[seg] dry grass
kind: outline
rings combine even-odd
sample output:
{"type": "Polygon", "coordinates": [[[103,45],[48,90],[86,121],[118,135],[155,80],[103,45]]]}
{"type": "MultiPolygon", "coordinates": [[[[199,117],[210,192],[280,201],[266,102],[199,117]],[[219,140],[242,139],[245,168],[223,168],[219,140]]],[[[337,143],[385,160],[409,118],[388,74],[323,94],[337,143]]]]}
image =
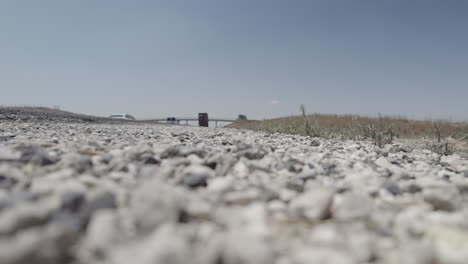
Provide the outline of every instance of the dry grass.
{"type": "MultiPolygon", "coordinates": [[[[315,114],[305,116],[310,123],[318,123],[322,128],[337,131],[342,131],[356,126],[358,123],[362,125],[373,125],[377,126],[379,123],[379,118],[364,117],[352,115],[332,115],[315,114]]],[[[409,138],[431,136],[434,134],[432,121],[421,121],[398,118],[387,117],[383,116],[382,121],[387,125],[393,125],[400,138],[409,138]]],[[[292,116],[286,117],[260,121],[239,121],[227,127],[257,129],[263,126],[283,128],[292,126],[296,124],[302,124],[304,121],[302,116],[292,116]]],[[[442,132],[446,137],[451,136],[455,138],[460,138],[468,132],[468,123],[439,121],[437,122],[440,123],[442,132]]]]}
{"type": "MultiPolygon", "coordinates": [[[[241,128],[271,132],[275,132],[291,134],[297,134],[329,138],[359,140],[364,140],[369,139],[369,130],[380,132],[382,134],[391,133],[398,139],[416,139],[435,143],[431,145],[429,143],[424,147],[434,151],[437,150],[434,144],[443,144],[448,143],[454,145],[453,151],[461,151],[468,151],[468,123],[460,122],[436,121],[426,121],[412,120],[405,118],[396,118],[385,116],[379,118],[375,118],[352,115],[337,115],[313,114],[312,115],[292,116],[260,121],[239,121],[227,127],[241,128]]],[[[445,154],[453,152],[444,150],[445,154]]],[[[373,141],[377,145],[381,142],[373,141]]]]}

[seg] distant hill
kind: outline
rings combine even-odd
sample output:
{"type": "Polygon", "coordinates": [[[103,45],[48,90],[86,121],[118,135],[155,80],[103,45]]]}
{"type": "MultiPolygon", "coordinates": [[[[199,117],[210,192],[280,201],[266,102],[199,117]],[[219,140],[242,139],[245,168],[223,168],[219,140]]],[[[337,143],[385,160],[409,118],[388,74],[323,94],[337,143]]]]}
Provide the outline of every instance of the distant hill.
{"type": "Polygon", "coordinates": [[[105,117],[100,117],[69,112],[61,110],[44,107],[18,107],[0,106],[0,120],[11,121],[45,121],[76,122],[108,122],[112,120],[105,117]]]}

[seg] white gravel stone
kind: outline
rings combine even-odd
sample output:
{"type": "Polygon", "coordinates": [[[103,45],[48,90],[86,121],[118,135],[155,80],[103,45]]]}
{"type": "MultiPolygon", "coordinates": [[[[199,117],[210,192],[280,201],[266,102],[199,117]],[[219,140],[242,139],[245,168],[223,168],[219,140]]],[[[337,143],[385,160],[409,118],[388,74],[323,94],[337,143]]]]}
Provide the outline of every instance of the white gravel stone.
{"type": "Polygon", "coordinates": [[[333,199],[334,191],[330,189],[326,188],[311,188],[313,189],[308,189],[306,193],[304,193],[293,199],[290,203],[289,209],[292,215],[312,221],[316,221],[324,219],[330,215],[330,207],[332,203],[333,199]]]}
{"type": "Polygon", "coordinates": [[[459,264],[466,263],[468,259],[468,232],[464,229],[454,228],[443,226],[433,226],[428,229],[427,234],[435,249],[436,253],[436,257],[439,263],[455,264],[459,264]]]}
{"type": "Polygon", "coordinates": [[[354,192],[350,193],[346,193],[339,195],[335,195],[331,211],[334,218],[341,220],[350,220],[358,218],[365,218],[369,216],[373,208],[373,202],[371,198],[367,195],[361,193],[354,192]]]}

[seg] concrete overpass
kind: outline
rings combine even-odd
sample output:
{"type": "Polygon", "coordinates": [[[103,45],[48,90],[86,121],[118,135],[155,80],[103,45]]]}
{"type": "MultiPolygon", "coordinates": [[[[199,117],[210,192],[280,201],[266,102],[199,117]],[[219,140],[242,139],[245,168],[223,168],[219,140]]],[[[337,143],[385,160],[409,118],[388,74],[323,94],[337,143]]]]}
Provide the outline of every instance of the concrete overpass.
{"type": "MultiPolygon", "coordinates": [[[[215,122],[215,127],[219,126],[218,125],[218,122],[228,122],[233,123],[239,121],[237,118],[210,118],[209,116],[208,121],[211,122],[215,122]]],[[[175,117],[177,121],[185,121],[187,126],[189,121],[194,121],[198,122],[200,118],[196,117],[175,117]]],[[[155,118],[153,119],[147,119],[141,120],[139,121],[152,122],[167,122],[167,118],[155,118]]]]}

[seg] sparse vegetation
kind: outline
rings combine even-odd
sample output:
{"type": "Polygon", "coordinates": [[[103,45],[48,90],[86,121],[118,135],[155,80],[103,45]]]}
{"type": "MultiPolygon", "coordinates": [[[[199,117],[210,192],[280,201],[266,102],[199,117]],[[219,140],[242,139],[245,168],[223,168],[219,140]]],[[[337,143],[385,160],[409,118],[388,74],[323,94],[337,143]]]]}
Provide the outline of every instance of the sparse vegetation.
{"type": "Polygon", "coordinates": [[[445,143],[436,143],[428,144],[426,148],[440,155],[450,155],[454,153],[455,151],[453,145],[448,142],[443,142],[445,143]]]}
{"type": "Polygon", "coordinates": [[[432,127],[434,138],[431,142],[427,144],[427,149],[439,154],[440,155],[450,155],[454,153],[455,152],[455,148],[453,142],[450,142],[450,138],[451,139],[457,134],[457,130],[452,133],[448,134],[447,133],[444,129],[443,122],[439,121],[435,121],[437,122],[433,122],[432,127]]]}
{"type": "Polygon", "coordinates": [[[397,136],[393,123],[388,124],[384,123],[381,115],[379,113],[379,118],[377,126],[373,124],[363,125],[362,128],[362,132],[365,139],[372,139],[373,144],[381,148],[387,144],[391,144],[397,136]]]}
{"type": "Polygon", "coordinates": [[[316,129],[313,129],[307,117],[306,110],[306,108],[304,104],[301,104],[300,106],[300,110],[302,114],[302,116],[304,120],[304,124],[305,134],[308,136],[317,137],[321,137],[320,131],[320,127],[316,125],[315,128],[316,129]]]}
{"type": "Polygon", "coordinates": [[[306,105],[299,105],[300,115],[260,121],[251,121],[239,122],[229,126],[230,127],[244,128],[272,133],[298,134],[313,137],[347,140],[369,140],[378,147],[382,147],[397,140],[409,143],[418,141],[415,147],[428,149],[442,155],[448,155],[458,151],[468,152],[468,124],[460,122],[439,122],[410,120],[406,118],[398,117],[392,117],[379,115],[378,118],[365,117],[354,115],[341,115],[307,114],[306,105]]]}

